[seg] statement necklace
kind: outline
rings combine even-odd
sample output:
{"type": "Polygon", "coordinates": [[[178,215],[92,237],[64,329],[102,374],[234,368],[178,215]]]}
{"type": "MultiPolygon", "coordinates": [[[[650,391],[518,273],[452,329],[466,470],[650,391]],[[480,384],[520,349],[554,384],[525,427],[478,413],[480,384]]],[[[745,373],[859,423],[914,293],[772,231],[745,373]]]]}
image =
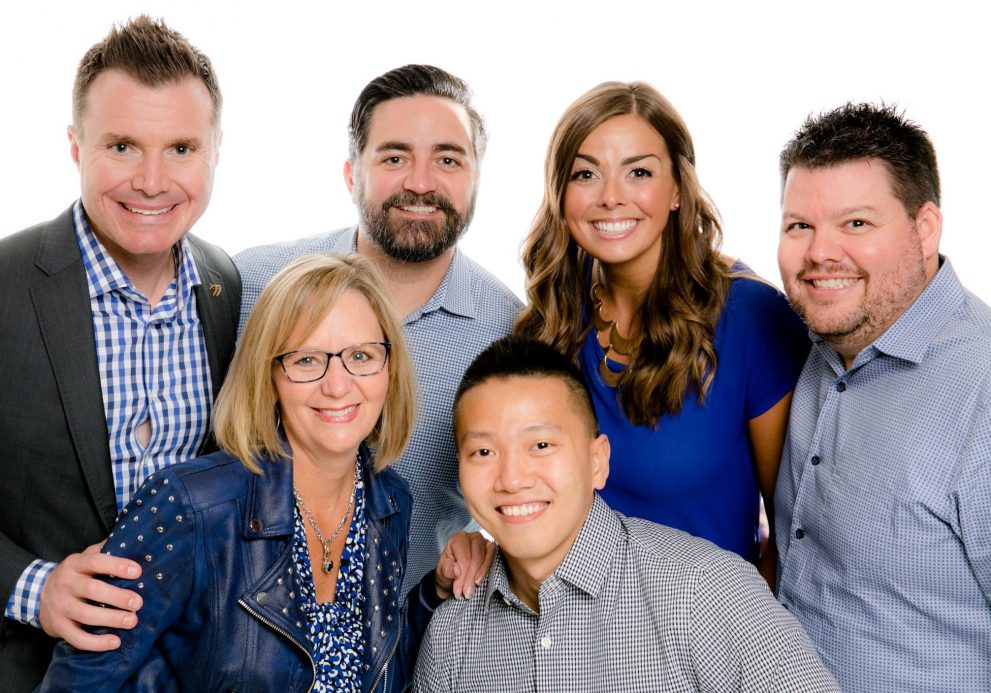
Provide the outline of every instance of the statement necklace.
{"type": "Polygon", "coordinates": [[[304,503],[294,485],[293,494],[297,508],[306,519],[316,534],[322,548],[322,557],[321,566],[323,573],[328,574],[333,570],[334,564],[331,558],[331,544],[341,532],[353,508],[360,469],[356,460],[355,471],[352,490],[344,513],[337,527],[329,538],[325,539],[312,513],[304,503]]]}
{"type": "Polygon", "coordinates": [[[642,336],[633,339],[625,338],[620,334],[615,320],[605,320],[601,313],[602,308],[601,285],[599,281],[595,281],[591,287],[590,294],[593,303],[592,316],[593,327],[600,333],[609,330],[609,339],[604,351],[603,359],[599,364],[599,373],[602,380],[608,387],[616,387],[622,374],[614,371],[607,365],[607,359],[610,353],[627,358],[632,355],[640,344],[642,336]]]}

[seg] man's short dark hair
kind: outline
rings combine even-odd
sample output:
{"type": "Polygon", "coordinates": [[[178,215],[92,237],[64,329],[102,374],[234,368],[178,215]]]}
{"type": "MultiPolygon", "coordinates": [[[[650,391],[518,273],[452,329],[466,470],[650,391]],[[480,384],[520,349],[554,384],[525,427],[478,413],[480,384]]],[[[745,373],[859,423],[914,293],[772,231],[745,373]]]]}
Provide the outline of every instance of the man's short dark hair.
{"type": "Polygon", "coordinates": [[[571,361],[551,346],[532,338],[511,334],[494,342],[476,357],[464,373],[456,393],[453,406],[456,421],[459,403],[466,392],[491,380],[504,380],[516,377],[554,378],[563,382],[571,392],[577,410],[586,422],[591,436],[598,433],[598,424],[593,402],[579,370],[571,361]]]}
{"type": "Polygon", "coordinates": [[[191,45],[184,36],[167,26],[163,20],[154,20],[146,15],[141,15],[125,24],[113,27],[107,36],[88,50],[78,66],[73,89],[73,120],[76,127],[80,127],[88,92],[94,80],[104,71],[114,69],[122,71],[145,86],[152,87],[175,84],[188,77],[200,79],[206,87],[211,98],[214,126],[219,125],[222,107],[222,94],[211,62],[206,55],[191,45]]]}
{"type": "Polygon", "coordinates": [[[810,116],[784,148],[780,156],[782,187],[792,167],[815,169],[863,159],[874,159],[885,163],[891,176],[893,193],[902,203],[909,215],[914,218],[923,204],[929,201],[940,206],[940,185],[936,155],[932,142],[924,130],[893,105],[864,103],[848,103],[843,106],[816,116],[810,116]]]}
{"type": "Polygon", "coordinates": [[[379,104],[392,99],[420,95],[447,98],[461,105],[466,111],[470,121],[473,148],[476,159],[480,161],[483,157],[487,141],[487,134],[484,121],[472,103],[472,92],[466,82],[440,68],[430,65],[410,64],[392,70],[372,80],[359,94],[352,111],[349,128],[349,154],[352,162],[356,162],[366,145],[373,111],[379,104]]]}

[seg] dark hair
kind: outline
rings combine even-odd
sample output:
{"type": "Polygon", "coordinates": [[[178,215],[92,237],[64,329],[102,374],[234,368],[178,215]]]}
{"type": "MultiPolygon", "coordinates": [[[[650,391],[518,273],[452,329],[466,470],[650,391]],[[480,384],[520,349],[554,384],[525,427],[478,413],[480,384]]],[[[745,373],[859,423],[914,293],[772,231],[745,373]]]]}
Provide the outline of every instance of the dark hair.
{"type": "Polygon", "coordinates": [[[780,156],[782,187],[792,167],[820,168],[860,159],[875,159],[885,163],[891,175],[893,193],[901,201],[909,215],[914,218],[923,204],[928,201],[940,206],[940,183],[935,149],[926,132],[892,104],[848,103],[833,110],[809,117],[783,149],[780,156]]]}
{"type": "Polygon", "coordinates": [[[447,98],[459,104],[465,109],[471,124],[473,149],[476,159],[480,161],[483,157],[487,141],[487,134],[484,121],[472,103],[472,91],[466,82],[440,68],[430,65],[410,64],[392,70],[373,79],[360,93],[353,107],[349,127],[349,154],[351,161],[355,162],[366,146],[373,111],[379,104],[392,99],[420,95],[447,98]]]}
{"type": "Polygon", "coordinates": [[[191,45],[183,35],[168,27],[162,19],[156,21],[145,15],[141,15],[125,24],[114,26],[106,37],[88,50],[78,66],[73,89],[73,118],[76,128],[80,127],[89,89],[95,79],[104,71],[113,69],[120,70],[149,88],[176,83],[187,77],[199,78],[206,87],[211,99],[214,125],[219,125],[222,106],[222,94],[210,60],[206,55],[191,45]]]}
{"type": "Polygon", "coordinates": [[[592,436],[598,431],[597,418],[591,397],[578,368],[566,357],[552,347],[538,340],[518,335],[509,335],[494,342],[477,356],[464,373],[455,395],[453,408],[456,421],[460,401],[466,392],[490,380],[503,380],[515,377],[540,377],[557,379],[564,383],[572,393],[573,399],[592,436]]]}
{"type": "Polygon", "coordinates": [[[563,205],[574,162],[582,143],[599,125],[616,116],[633,115],[643,119],[665,141],[672,163],[672,174],[679,188],[680,208],[672,212],[662,235],[661,256],[639,310],[643,338],[619,380],[619,395],[626,418],[636,425],[656,425],[662,415],[680,413],[687,393],[694,392],[702,402],[718,366],[713,336],[730,283],[731,270],[719,252],[722,234],[717,210],[696,177],[694,145],[686,124],[672,104],[652,86],[643,82],[606,82],[581,95],[565,112],[554,130],[545,161],[544,198],[523,246],[523,264],[526,275],[528,302],[514,326],[517,333],[537,336],[575,360],[589,327],[589,255],[575,242],[564,219],[563,205]]]}

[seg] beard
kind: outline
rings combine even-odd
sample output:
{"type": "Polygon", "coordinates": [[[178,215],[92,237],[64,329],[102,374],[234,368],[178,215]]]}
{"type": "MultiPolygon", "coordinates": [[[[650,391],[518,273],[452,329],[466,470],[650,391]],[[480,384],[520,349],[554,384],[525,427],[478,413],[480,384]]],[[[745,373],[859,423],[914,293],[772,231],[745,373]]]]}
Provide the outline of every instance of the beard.
{"type": "Polygon", "coordinates": [[[405,191],[390,196],[377,208],[370,204],[363,194],[359,192],[357,202],[361,224],[373,241],[388,256],[401,262],[412,263],[426,262],[435,259],[454,246],[467,229],[473,215],[476,195],[472,195],[463,214],[459,212],[448,199],[435,193],[419,194],[405,191]],[[444,212],[444,221],[405,219],[397,221],[390,219],[389,213],[395,206],[433,206],[444,212]]]}

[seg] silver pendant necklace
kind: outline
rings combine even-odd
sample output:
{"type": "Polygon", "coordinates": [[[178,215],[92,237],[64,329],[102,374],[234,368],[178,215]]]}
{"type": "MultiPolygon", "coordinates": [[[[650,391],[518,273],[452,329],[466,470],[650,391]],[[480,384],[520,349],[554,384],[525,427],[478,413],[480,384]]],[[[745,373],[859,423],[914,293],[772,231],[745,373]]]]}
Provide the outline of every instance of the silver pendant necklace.
{"type": "Polygon", "coordinates": [[[353,485],[346,509],[337,527],[329,538],[325,539],[312,513],[303,501],[294,485],[293,494],[296,505],[300,512],[306,519],[316,534],[322,549],[322,555],[321,568],[324,574],[328,574],[333,570],[334,564],[331,558],[331,545],[342,530],[353,508],[360,468],[356,457],[355,471],[353,485]]]}

